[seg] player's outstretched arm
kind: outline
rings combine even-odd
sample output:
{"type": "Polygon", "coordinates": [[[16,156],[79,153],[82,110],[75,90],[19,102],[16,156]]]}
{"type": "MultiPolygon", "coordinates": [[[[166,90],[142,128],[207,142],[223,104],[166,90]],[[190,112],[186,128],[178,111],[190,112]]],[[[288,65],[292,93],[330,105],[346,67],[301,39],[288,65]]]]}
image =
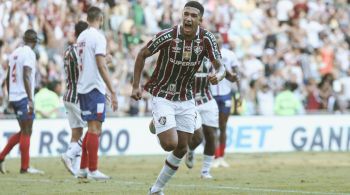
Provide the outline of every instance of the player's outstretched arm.
{"type": "Polygon", "coordinates": [[[118,107],[118,101],[117,103],[116,93],[113,88],[109,76],[108,69],[107,69],[105,56],[101,55],[96,55],[96,60],[99,72],[107,87],[111,94],[111,102],[113,111],[116,111],[118,107]]]}
{"type": "Polygon", "coordinates": [[[28,66],[24,66],[23,73],[23,78],[25,90],[27,94],[28,100],[28,105],[29,109],[28,112],[31,113],[33,112],[33,102],[32,91],[31,80],[32,68],[28,66]]]}
{"type": "Polygon", "coordinates": [[[140,80],[141,74],[143,70],[146,58],[152,55],[151,51],[145,45],[139,52],[136,59],[134,68],[133,85],[132,85],[133,87],[131,97],[136,100],[140,100],[142,97],[142,91],[140,88],[140,80]]]}

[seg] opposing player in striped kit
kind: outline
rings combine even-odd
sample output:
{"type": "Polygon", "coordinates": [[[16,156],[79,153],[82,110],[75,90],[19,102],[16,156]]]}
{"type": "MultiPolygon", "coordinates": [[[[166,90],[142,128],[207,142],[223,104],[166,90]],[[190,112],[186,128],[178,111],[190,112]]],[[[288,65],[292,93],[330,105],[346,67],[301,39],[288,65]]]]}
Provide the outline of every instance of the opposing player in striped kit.
{"type": "Polygon", "coordinates": [[[36,62],[36,56],[33,50],[38,41],[37,34],[34,30],[30,29],[24,33],[23,41],[25,43],[13,51],[13,52],[9,57],[8,63],[9,67],[7,78],[7,85],[9,93],[9,98],[10,104],[14,109],[20,127],[20,131],[10,137],[7,144],[0,154],[0,172],[4,174],[6,173],[4,166],[4,160],[6,156],[12,149],[15,145],[19,143],[19,147],[21,154],[21,164],[20,173],[37,174],[43,174],[44,172],[29,166],[30,156],[29,152],[30,148],[30,139],[32,131],[33,122],[35,118],[33,97],[34,97],[36,62]]]}
{"type": "MultiPolygon", "coordinates": [[[[83,128],[86,127],[86,122],[82,120],[80,108],[78,99],[77,86],[79,75],[78,57],[77,48],[77,44],[70,44],[64,53],[64,61],[65,77],[67,89],[65,93],[63,98],[65,106],[70,127],[72,131],[71,141],[67,150],[66,153],[62,154],[61,159],[65,166],[68,171],[74,176],[80,167],[81,151],[82,140],[81,139],[83,132],[83,128]]],[[[83,21],[79,21],[75,26],[75,39],[88,27],[88,23],[83,21]]]]}
{"type": "Polygon", "coordinates": [[[192,83],[194,76],[201,64],[204,57],[208,57],[215,68],[216,72],[208,76],[209,81],[214,84],[221,80],[225,77],[225,69],[221,62],[221,55],[214,36],[211,32],[199,27],[204,11],[203,5],[196,1],[190,1],[185,4],[182,15],[183,20],[181,24],[165,30],[157,34],[145,47],[140,50],[136,59],[134,73],[133,88],[131,97],[136,100],[140,100],[142,96],[142,91],[140,87],[140,79],[144,64],[146,58],[160,51],[156,67],[150,79],[145,86],[144,89],[152,94],[152,110],[156,133],[159,139],[161,147],[166,151],[171,152],[166,159],[165,164],[153,186],[149,189],[149,194],[163,194],[163,189],[166,184],[175,173],[178,168],[183,157],[187,153],[188,142],[191,138],[195,128],[196,109],[192,89],[192,83]]]}

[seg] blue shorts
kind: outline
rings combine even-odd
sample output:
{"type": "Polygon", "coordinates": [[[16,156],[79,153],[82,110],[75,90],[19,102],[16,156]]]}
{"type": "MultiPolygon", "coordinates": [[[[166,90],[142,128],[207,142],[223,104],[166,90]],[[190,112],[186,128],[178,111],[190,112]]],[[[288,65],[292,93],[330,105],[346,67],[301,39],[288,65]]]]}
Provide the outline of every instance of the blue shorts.
{"type": "Polygon", "coordinates": [[[28,99],[27,97],[17,101],[11,101],[10,103],[14,110],[17,118],[19,121],[30,120],[34,120],[35,118],[35,113],[28,113],[28,99]]]}
{"type": "Polygon", "coordinates": [[[231,109],[232,105],[232,95],[230,94],[226,95],[218,96],[214,96],[214,98],[216,101],[218,106],[219,112],[220,114],[220,112],[226,114],[230,114],[231,109]]]}
{"type": "Polygon", "coordinates": [[[89,92],[86,94],[78,94],[82,119],[85,121],[90,121],[95,120],[103,122],[105,119],[105,105],[106,101],[105,96],[96,89],[93,89],[93,90],[89,92]]]}

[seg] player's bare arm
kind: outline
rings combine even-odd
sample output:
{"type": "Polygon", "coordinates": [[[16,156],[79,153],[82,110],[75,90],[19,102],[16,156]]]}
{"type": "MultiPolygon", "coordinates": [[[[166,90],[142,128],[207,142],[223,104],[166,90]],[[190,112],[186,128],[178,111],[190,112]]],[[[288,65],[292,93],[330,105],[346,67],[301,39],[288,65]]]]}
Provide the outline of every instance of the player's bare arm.
{"type": "Polygon", "coordinates": [[[212,73],[208,75],[208,79],[211,84],[215,85],[224,78],[225,78],[226,72],[225,68],[221,61],[219,60],[221,59],[214,59],[216,60],[212,61],[212,64],[215,70],[215,73],[212,73]]]}
{"type": "Polygon", "coordinates": [[[240,84],[240,77],[238,67],[236,66],[237,67],[232,67],[232,73],[228,71],[225,73],[227,73],[225,78],[232,82],[236,82],[237,88],[237,94],[239,94],[238,98],[237,99],[237,104],[239,107],[242,103],[241,87],[240,84]],[[228,75],[230,76],[227,76],[228,75]]]}
{"type": "Polygon", "coordinates": [[[145,45],[139,52],[136,59],[135,64],[133,82],[133,87],[131,97],[136,100],[140,100],[142,97],[142,91],[140,88],[140,80],[141,74],[143,70],[146,58],[152,55],[151,51],[145,45]]]}
{"type": "Polygon", "coordinates": [[[109,76],[108,69],[107,69],[105,56],[101,55],[96,55],[96,60],[99,72],[102,78],[106,84],[107,87],[111,94],[111,103],[113,111],[116,111],[118,107],[118,103],[117,101],[116,94],[112,86],[109,76]]]}
{"type": "Polygon", "coordinates": [[[28,67],[29,66],[24,66],[23,73],[23,78],[25,90],[27,94],[28,100],[28,112],[31,113],[33,112],[33,99],[31,90],[32,88],[31,84],[31,80],[32,68],[28,67]]]}

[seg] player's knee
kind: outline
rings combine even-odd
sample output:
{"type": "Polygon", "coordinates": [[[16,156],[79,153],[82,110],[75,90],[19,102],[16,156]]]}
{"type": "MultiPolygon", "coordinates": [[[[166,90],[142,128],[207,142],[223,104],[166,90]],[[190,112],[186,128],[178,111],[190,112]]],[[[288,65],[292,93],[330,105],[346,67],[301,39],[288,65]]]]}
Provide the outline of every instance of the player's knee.
{"type": "Polygon", "coordinates": [[[164,150],[170,152],[168,151],[173,151],[177,146],[177,142],[174,140],[169,140],[162,142],[161,145],[164,150]]]}
{"type": "Polygon", "coordinates": [[[168,152],[173,151],[176,147],[176,145],[174,144],[168,144],[166,145],[162,145],[162,148],[166,151],[168,152]]]}

